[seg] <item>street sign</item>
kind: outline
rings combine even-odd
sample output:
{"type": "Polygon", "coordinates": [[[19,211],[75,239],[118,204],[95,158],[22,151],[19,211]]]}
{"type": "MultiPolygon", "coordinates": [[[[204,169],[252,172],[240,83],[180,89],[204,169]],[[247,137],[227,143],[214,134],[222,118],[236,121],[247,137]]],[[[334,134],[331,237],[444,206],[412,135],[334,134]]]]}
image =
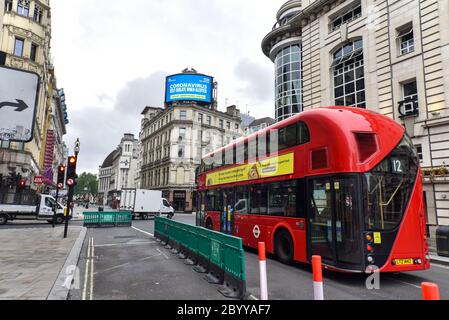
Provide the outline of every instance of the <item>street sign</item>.
{"type": "Polygon", "coordinates": [[[43,182],[44,178],[41,176],[36,176],[33,181],[34,184],[39,186],[43,184],[43,182]]]}
{"type": "Polygon", "coordinates": [[[20,70],[3,67],[0,67],[0,140],[5,140],[21,142],[30,142],[33,137],[33,132],[36,113],[40,78],[38,74],[20,70]]]}

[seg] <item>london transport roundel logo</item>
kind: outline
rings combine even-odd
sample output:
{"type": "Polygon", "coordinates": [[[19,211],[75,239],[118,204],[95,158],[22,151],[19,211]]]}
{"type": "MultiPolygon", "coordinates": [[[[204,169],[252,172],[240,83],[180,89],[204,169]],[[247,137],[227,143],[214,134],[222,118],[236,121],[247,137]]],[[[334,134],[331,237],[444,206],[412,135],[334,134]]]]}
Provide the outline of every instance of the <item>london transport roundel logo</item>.
{"type": "Polygon", "coordinates": [[[261,234],[261,231],[259,226],[257,225],[256,225],[253,230],[253,234],[256,239],[260,239],[259,238],[261,234]]]}

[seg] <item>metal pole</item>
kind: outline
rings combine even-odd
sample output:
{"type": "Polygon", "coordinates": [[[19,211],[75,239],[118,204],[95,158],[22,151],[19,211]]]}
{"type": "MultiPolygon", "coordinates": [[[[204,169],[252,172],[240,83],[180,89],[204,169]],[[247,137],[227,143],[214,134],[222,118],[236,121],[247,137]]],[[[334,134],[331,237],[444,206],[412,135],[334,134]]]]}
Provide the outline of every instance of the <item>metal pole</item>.
{"type": "Polygon", "coordinates": [[[54,213],[52,225],[54,229],[55,227],[55,221],[57,213],[58,204],[59,192],[59,188],[57,185],[56,194],[56,203],[54,207],[54,213]]]}
{"type": "Polygon", "coordinates": [[[68,230],[69,219],[71,206],[72,206],[74,191],[74,186],[70,187],[69,186],[68,196],[67,207],[67,211],[65,215],[65,223],[64,234],[64,238],[67,238],[68,230]]]}

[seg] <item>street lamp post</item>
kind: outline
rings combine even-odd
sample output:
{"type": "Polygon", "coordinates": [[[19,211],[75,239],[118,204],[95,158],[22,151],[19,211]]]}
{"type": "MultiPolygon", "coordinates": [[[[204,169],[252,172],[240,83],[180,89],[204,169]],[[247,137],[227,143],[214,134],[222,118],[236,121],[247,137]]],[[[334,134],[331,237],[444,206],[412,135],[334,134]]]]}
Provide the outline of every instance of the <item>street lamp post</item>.
{"type": "MultiPolygon", "coordinates": [[[[71,209],[73,204],[74,191],[76,183],[75,183],[71,186],[69,186],[68,196],[67,207],[67,212],[65,218],[64,238],[67,238],[69,220],[70,212],[71,209]]],[[[75,143],[74,153],[75,151],[75,157],[77,160],[80,150],[80,144],[79,137],[75,143]]]]}

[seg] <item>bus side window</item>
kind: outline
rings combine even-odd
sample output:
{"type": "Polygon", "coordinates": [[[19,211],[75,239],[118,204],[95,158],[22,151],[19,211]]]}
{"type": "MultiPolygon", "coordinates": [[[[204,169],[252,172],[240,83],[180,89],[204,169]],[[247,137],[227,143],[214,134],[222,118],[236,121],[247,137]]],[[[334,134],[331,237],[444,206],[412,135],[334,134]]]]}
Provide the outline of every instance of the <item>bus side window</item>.
{"type": "Polygon", "coordinates": [[[307,126],[304,122],[300,122],[298,123],[297,136],[298,144],[301,145],[310,142],[310,132],[307,126]]]}

